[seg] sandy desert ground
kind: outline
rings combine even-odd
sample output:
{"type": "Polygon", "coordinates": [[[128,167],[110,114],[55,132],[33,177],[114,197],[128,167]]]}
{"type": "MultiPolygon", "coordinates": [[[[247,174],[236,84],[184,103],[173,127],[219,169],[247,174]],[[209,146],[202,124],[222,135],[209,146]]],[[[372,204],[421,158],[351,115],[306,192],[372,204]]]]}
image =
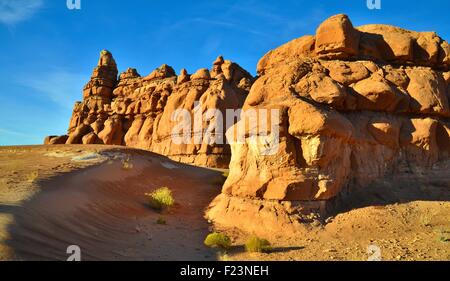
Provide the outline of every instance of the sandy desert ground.
{"type": "Polygon", "coordinates": [[[293,237],[286,233],[274,233],[268,237],[274,248],[269,254],[246,254],[242,246],[249,234],[233,229],[218,229],[228,233],[232,239],[234,247],[227,253],[207,248],[203,244],[204,237],[214,228],[203,218],[205,209],[214,197],[220,193],[223,172],[173,162],[167,158],[150,152],[114,146],[55,145],[49,146],[0,147],[0,260],[67,260],[66,248],[70,245],[80,245],[83,260],[354,260],[367,260],[370,255],[367,250],[370,245],[378,246],[383,260],[450,260],[450,186],[445,185],[411,187],[399,185],[398,190],[387,190],[381,186],[373,190],[365,190],[363,194],[355,193],[348,206],[322,224],[307,225],[301,235],[297,234],[293,237]],[[173,192],[177,204],[168,211],[159,213],[149,208],[144,194],[162,186],[168,186],[173,192]],[[168,222],[165,226],[155,223],[161,216],[168,222]]]}

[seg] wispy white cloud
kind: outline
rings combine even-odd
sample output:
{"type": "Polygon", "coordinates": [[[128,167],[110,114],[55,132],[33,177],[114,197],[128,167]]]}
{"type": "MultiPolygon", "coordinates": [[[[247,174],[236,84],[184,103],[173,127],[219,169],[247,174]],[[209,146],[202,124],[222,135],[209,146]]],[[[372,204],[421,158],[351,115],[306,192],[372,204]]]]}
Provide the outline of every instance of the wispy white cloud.
{"type": "Polygon", "coordinates": [[[214,26],[223,28],[234,29],[234,30],[255,35],[266,36],[264,32],[246,27],[246,26],[232,20],[224,19],[225,20],[212,19],[200,17],[192,18],[182,20],[177,22],[170,26],[166,27],[173,30],[178,29],[185,29],[187,25],[196,24],[202,24],[210,26],[214,26]]]}
{"type": "Polygon", "coordinates": [[[195,18],[191,21],[198,23],[202,23],[210,25],[221,26],[221,27],[232,28],[239,31],[256,35],[264,36],[267,35],[263,32],[253,29],[246,27],[245,26],[233,21],[229,20],[225,21],[226,20],[215,20],[204,18],[195,18]]]}
{"type": "Polygon", "coordinates": [[[22,21],[26,20],[33,16],[43,5],[43,0],[0,0],[0,22],[8,25],[15,24],[22,21]]]}
{"type": "Polygon", "coordinates": [[[80,99],[83,86],[89,78],[89,76],[78,73],[70,72],[66,70],[53,70],[51,71],[42,73],[26,74],[19,76],[16,82],[22,86],[29,88],[37,92],[41,98],[51,101],[64,108],[69,110],[73,107],[74,101],[80,99]]]}
{"type": "Polygon", "coordinates": [[[3,128],[0,128],[0,134],[4,134],[9,135],[22,137],[27,136],[29,136],[29,134],[27,134],[20,132],[16,131],[3,128]]]}
{"type": "MultiPolygon", "coordinates": [[[[302,35],[310,31],[314,32],[316,27],[326,18],[325,9],[323,3],[319,3],[309,10],[305,10],[293,17],[285,16],[282,11],[280,11],[270,3],[261,4],[257,1],[251,1],[242,3],[241,2],[229,5],[225,14],[230,17],[239,18],[252,18],[256,22],[255,26],[262,26],[262,28],[270,27],[278,30],[278,36],[281,37],[291,39],[297,36],[302,35]],[[307,16],[302,16],[304,12],[307,16]]],[[[297,1],[296,5],[301,5],[301,3],[297,1]]]]}

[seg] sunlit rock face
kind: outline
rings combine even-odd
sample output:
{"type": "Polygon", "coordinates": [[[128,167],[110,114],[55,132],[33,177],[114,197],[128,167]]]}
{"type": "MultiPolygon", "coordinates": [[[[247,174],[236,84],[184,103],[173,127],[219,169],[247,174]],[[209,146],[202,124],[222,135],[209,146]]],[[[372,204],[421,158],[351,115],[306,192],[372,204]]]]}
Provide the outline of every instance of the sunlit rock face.
{"type": "Polygon", "coordinates": [[[245,143],[231,144],[232,156],[229,176],[220,195],[213,201],[206,216],[220,225],[238,227],[251,231],[271,228],[284,229],[290,228],[302,221],[303,215],[314,212],[324,213],[344,194],[380,181],[407,185],[411,182],[438,180],[446,184],[450,183],[449,161],[450,143],[450,110],[449,106],[450,58],[450,48],[448,43],[432,32],[416,32],[385,25],[370,25],[354,28],[349,18],[344,15],[337,15],[328,19],[319,26],[315,36],[305,36],[294,40],[269,52],[259,61],[257,69],[259,76],[252,86],[242,109],[278,109],[280,114],[279,123],[279,140],[277,152],[269,155],[265,154],[247,138],[245,143]]]}
{"type": "Polygon", "coordinates": [[[152,151],[169,157],[175,160],[196,165],[223,168],[228,167],[231,155],[230,147],[225,141],[226,122],[219,123],[214,116],[207,116],[208,109],[219,110],[224,121],[226,119],[227,109],[238,109],[242,106],[254,79],[249,73],[236,64],[219,56],[211,69],[201,69],[190,76],[184,68],[178,76],[170,66],[164,64],[145,77],[141,77],[135,69],[129,68],[118,76],[117,64],[109,51],[102,51],[97,65],[90,80],[83,89],[83,101],[75,104],[67,136],[55,137],[46,137],[45,144],[94,144],[123,145],[152,151]],[[183,110],[188,113],[192,121],[188,135],[181,143],[172,137],[181,121],[175,117],[177,110],[183,110]],[[195,115],[203,116],[197,125],[194,121],[195,115]],[[208,130],[210,136],[204,133],[208,130]]]}

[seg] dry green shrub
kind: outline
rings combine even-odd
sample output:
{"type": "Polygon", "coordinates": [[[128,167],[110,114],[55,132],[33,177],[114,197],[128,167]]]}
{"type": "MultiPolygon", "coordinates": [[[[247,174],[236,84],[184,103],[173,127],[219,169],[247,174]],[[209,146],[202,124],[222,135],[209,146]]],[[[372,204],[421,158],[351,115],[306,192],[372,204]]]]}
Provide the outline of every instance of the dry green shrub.
{"type": "Polygon", "coordinates": [[[38,171],[35,171],[31,172],[31,173],[27,175],[27,181],[31,183],[34,183],[37,179],[39,176],[39,175],[38,171]]]}
{"type": "Polygon", "coordinates": [[[122,168],[125,170],[129,170],[133,168],[133,164],[132,164],[130,159],[128,158],[124,160],[122,160],[122,168]]]}
{"type": "Polygon", "coordinates": [[[267,252],[271,250],[272,249],[271,245],[269,241],[265,239],[262,239],[256,236],[253,236],[249,238],[245,244],[245,248],[247,252],[256,252],[260,253],[263,252],[267,252]]]}
{"type": "Polygon", "coordinates": [[[149,197],[149,203],[150,207],[156,210],[163,210],[163,209],[171,207],[175,202],[174,198],[173,198],[171,190],[167,187],[162,187],[150,193],[146,193],[145,195],[149,197]]]}
{"type": "Polygon", "coordinates": [[[208,234],[204,241],[204,243],[207,247],[216,248],[214,247],[225,249],[229,249],[231,246],[231,239],[226,235],[222,233],[214,232],[209,234],[208,234]]]}

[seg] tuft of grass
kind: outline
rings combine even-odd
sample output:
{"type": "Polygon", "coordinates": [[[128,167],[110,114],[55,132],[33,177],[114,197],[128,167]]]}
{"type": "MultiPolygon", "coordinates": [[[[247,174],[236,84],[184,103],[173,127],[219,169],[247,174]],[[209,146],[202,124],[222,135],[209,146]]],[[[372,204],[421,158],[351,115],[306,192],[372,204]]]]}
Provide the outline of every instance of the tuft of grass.
{"type": "Polygon", "coordinates": [[[204,243],[207,247],[216,248],[229,249],[231,246],[231,239],[226,235],[222,233],[214,232],[209,234],[208,234],[204,241],[204,243]]]}
{"type": "Polygon", "coordinates": [[[128,158],[124,160],[122,160],[122,168],[125,170],[129,170],[133,168],[133,164],[131,162],[129,158],[128,158]]]}
{"type": "Polygon", "coordinates": [[[450,242],[450,231],[441,230],[440,233],[439,241],[440,239],[440,241],[445,243],[450,242]]]}
{"type": "Polygon", "coordinates": [[[221,175],[214,179],[212,183],[215,185],[218,185],[223,186],[229,175],[229,171],[228,170],[224,172],[221,175]]]}
{"type": "Polygon", "coordinates": [[[156,210],[163,210],[163,209],[171,207],[175,202],[174,198],[173,198],[171,190],[167,187],[162,187],[150,193],[146,193],[145,195],[149,197],[149,203],[150,207],[156,210]]]}
{"type": "Polygon", "coordinates": [[[167,224],[166,220],[162,217],[159,217],[156,222],[158,225],[166,225],[167,224]]]}
{"type": "Polygon", "coordinates": [[[222,175],[224,178],[228,178],[229,176],[229,170],[227,170],[223,172],[222,175]]]}
{"type": "Polygon", "coordinates": [[[449,237],[441,236],[440,239],[441,242],[450,242],[450,238],[449,237]]]}
{"type": "Polygon", "coordinates": [[[432,215],[428,213],[424,214],[423,213],[420,217],[420,221],[423,226],[426,227],[431,227],[432,225],[432,215]]]}
{"type": "Polygon", "coordinates": [[[223,262],[232,261],[233,261],[231,257],[225,252],[223,252],[225,253],[219,252],[217,256],[218,260],[223,262]]]}
{"type": "Polygon", "coordinates": [[[245,244],[245,248],[247,252],[259,252],[257,253],[267,252],[271,250],[272,249],[271,245],[269,241],[265,239],[262,239],[256,236],[253,236],[249,238],[245,244]]]}
{"type": "Polygon", "coordinates": [[[31,183],[34,183],[39,176],[39,175],[38,171],[35,171],[31,172],[31,173],[27,175],[27,181],[31,183]]]}

